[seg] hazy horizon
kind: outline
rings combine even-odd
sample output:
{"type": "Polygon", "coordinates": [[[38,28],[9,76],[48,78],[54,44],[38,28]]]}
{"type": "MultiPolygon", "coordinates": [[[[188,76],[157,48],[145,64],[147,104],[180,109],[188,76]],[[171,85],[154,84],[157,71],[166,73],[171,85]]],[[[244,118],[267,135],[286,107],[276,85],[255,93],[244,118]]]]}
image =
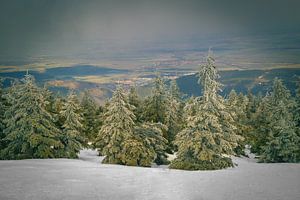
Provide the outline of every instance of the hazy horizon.
{"type": "Polygon", "coordinates": [[[300,4],[297,0],[279,1],[240,1],[234,0],[226,1],[216,1],[192,0],[186,1],[170,0],[156,1],[136,0],[123,1],[117,0],[107,1],[103,0],[95,1],[74,1],[64,0],[60,1],[36,0],[20,1],[16,0],[8,1],[3,0],[0,4],[0,64],[1,68],[13,67],[17,68],[69,66],[79,64],[92,64],[102,66],[118,68],[136,68],[158,66],[162,63],[171,67],[189,68],[202,61],[202,55],[211,47],[218,58],[219,66],[236,66],[246,68],[259,68],[282,65],[295,65],[299,68],[300,58],[300,15],[296,13],[300,4]]]}

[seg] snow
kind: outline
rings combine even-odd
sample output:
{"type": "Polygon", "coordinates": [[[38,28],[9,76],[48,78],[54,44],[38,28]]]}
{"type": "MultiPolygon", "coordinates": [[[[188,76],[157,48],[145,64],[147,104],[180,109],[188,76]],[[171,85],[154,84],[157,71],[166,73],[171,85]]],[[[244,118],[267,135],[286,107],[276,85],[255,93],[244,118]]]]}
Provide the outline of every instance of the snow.
{"type": "Polygon", "coordinates": [[[245,158],[234,158],[234,162],[238,164],[238,167],[223,170],[211,171],[192,171],[170,170],[165,167],[157,168],[148,168],[121,166],[117,165],[100,164],[102,157],[97,157],[97,152],[90,150],[83,150],[80,155],[80,159],[76,160],[72,159],[55,159],[7,161],[0,161],[0,200],[48,200],[52,199],[75,200],[108,200],[112,199],[133,200],[149,200],[153,199],[158,200],[162,199],[179,200],[213,200],[217,199],[240,200],[269,200],[288,200],[300,200],[300,164],[266,164],[256,163],[253,159],[245,158]]]}

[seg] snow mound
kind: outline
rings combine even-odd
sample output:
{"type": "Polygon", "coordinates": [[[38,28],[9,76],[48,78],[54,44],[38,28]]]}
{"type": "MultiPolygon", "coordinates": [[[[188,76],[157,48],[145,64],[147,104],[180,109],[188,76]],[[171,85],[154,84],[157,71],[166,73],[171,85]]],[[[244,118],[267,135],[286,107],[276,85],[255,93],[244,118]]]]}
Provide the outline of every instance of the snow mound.
{"type": "Polygon", "coordinates": [[[160,168],[152,168],[132,167],[116,165],[100,164],[102,157],[97,157],[97,152],[90,150],[85,150],[80,153],[78,160],[70,159],[56,159],[8,161],[0,161],[0,200],[54,200],[58,199],[69,200],[112,200],[116,199],[129,200],[156,200],[160,199],[173,200],[218,200],[222,199],[239,200],[258,200],[262,199],[279,200],[296,200],[300,199],[300,164],[267,164],[255,163],[253,159],[249,158],[233,158],[238,167],[223,170],[211,171],[192,171],[172,170],[168,169],[164,166],[160,168]]]}

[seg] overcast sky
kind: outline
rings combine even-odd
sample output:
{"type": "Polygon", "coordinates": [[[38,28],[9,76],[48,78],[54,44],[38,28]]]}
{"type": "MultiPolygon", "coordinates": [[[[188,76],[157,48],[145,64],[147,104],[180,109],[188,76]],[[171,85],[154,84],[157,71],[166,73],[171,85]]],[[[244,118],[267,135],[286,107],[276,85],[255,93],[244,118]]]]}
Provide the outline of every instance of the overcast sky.
{"type": "Polygon", "coordinates": [[[86,51],[92,46],[100,46],[113,51],[121,48],[130,50],[135,48],[166,41],[166,46],[184,45],[186,41],[196,38],[218,38],[235,37],[248,35],[252,36],[283,33],[290,34],[300,33],[300,16],[299,12],[300,4],[299,0],[200,0],[97,0],[18,0],[0,0],[0,55],[2,59],[8,56],[36,56],[44,54],[52,56],[59,54],[79,54],[86,51]]]}

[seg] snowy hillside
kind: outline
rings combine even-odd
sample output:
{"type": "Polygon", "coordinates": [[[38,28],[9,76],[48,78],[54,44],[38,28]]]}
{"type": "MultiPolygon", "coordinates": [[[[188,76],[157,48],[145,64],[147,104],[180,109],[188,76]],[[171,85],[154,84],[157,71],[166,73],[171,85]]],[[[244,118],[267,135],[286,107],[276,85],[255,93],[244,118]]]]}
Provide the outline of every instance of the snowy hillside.
{"type": "Polygon", "coordinates": [[[244,158],[237,158],[233,161],[239,165],[235,168],[213,171],[188,171],[172,170],[161,168],[151,168],[131,167],[116,165],[100,164],[101,158],[97,157],[97,153],[90,150],[81,151],[80,160],[64,159],[23,160],[15,161],[0,161],[0,200],[37,200],[55,199],[74,200],[101,200],[118,199],[127,200],[162,199],[179,200],[183,199],[188,200],[212,200],[216,199],[245,200],[265,199],[278,200],[296,200],[300,199],[300,164],[259,164],[252,160],[244,158]]]}

